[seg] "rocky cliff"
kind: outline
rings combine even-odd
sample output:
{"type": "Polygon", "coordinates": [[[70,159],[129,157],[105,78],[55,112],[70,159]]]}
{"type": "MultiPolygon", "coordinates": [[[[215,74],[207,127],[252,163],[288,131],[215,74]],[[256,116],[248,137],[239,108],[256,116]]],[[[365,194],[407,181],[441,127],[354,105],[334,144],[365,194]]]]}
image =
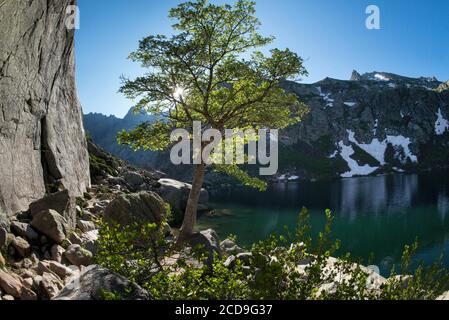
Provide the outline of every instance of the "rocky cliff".
{"type": "Polygon", "coordinates": [[[0,215],[10,215],[22,210],[26,210],[31,202],[44,196],[47,186],[54,184],[62,185],[73,196],[81,195],[90,184],[89,173],[89,163],[80,105],[77,98],[74,74],[74,30],[68,30],[65,23],[67,6],[74,4],[74,0],[50,0],[8,1],[1,0],[0,5],[0,162],[0,215]]]}
{"type": "Polygon", "coordinates": [[[395,171],[401,172],[445,166],[449,163],[449,90],[445,90],[443,84],[434,78],[409,78],[389,73],[377,72],[361,75],[354,71],[350,81],[327,79],[311,85],[301,84],[290,82],[285,84],[286,89],[297,94],[310,108],[310,112],[302,122],[282,132],[281,158],[280,162],[283,170],[296,177],[338,176],[348,177],[395,171]]]}

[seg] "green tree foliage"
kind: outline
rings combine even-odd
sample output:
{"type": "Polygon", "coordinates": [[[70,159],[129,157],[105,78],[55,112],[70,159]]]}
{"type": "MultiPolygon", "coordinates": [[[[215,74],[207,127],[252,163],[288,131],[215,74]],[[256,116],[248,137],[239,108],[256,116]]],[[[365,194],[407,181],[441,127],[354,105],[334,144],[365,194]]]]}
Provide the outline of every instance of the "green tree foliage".
{"type": "MultiPolygon", "coordinates": [[[[182,128],[192,130],[193,122],[200,121],[203,126],[201,130],[216,129],[223,133],[225,129],[253,129],[268,128],[277,129],[284,128],[299,121],[306,111],[306,107],[298,101],[296,95],[287,93],[279,86],[282,81],[299,77],[307,74],[300,57],[289,50],[271,49],[267,55],[257,50],[272,43],[274,37],[264,37],[258,31],[260,23],[255,14],[255,2],[246,0],[237,0],[234,5],[214,5],[205,0],[199,0],[192,2],[185,2],[170,11],[169,17],[175,21],[173,28],[175,32],[171,37],[161,35],[149,36],[141,41],[138,50],[130,55],[131,60],[138,62],[147,70],[146,74],[133,80],[123,79],[124,83],[120,90],[129,98],[138,101],[135,107],[136,112],[143,110],[160,118],[155,123],[145,123],[130,132],[122,132],[119,136],[119,143],[130,145],[133,149],[156,150],[164,150],[170,147],[170,134],[173,129],[182,128]]],[[[181,234],[189,235],[193,230],[198,199],[196,197],[203,183],[205,163],[197,166],[191,196],[186,211],[186,215],[181,234]]],[[[263,182],[250,177],[235,166],[227,167],[220,165],[216,169],[231,175],[248,185],[261,189],[265,188],[263,182]]]]}

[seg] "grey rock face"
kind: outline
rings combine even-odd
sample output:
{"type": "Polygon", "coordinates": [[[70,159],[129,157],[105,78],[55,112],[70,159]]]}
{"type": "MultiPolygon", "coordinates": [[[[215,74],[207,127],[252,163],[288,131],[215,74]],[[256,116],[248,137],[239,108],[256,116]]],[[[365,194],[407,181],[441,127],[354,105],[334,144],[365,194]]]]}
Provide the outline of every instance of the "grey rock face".
{"type": "Polygon", "coordinates": [[[149,300],[150,297],[149,293],[140,287],[121,276],[116,274],[109,270],[96,265],[88,268],[76,279],[62,290],[53,300],[105,300],[105,293],[118,293],[122,300],[149,300]]]}
{"type": "Polygon", "coordinates": [[[287,82],[283,85],[286,90],[294,93],[308,106],[310,111],[301,122],[282,131],[280,139],[280,174],[288,173],[303,178],[318,178],[324,176],[339,176],[349,171],[349,156],[360,167],[367,165],[374,169],[369,173],[408,171],[446,166],[449,162],[448,142],[449,130],[448,126],[449,112],[449,90],[436,90],[443,85],[433,77],[410,78],[383,72],[374,72],[361,75],[354,73],[350,82],[328,78],[314,84],[302,84],[287,82]],[[289,162],[283,159],[296,159],[289,162]]]}
{"type": "Polygon", "coordinates": [[[69,0],[34,0],[30,1],[2,1],[0,13],[0,161],[0,175],[2,182],[0,186],[0,216],[7,216],[26,209],[30,203],[43,197],[49,184],[61,184],[74,196],[81,195],[90,184],[89,165],[81,108],[77,98],[74,74],[74,31],[66,29],[66,8],[75,1],[69,0]]]}

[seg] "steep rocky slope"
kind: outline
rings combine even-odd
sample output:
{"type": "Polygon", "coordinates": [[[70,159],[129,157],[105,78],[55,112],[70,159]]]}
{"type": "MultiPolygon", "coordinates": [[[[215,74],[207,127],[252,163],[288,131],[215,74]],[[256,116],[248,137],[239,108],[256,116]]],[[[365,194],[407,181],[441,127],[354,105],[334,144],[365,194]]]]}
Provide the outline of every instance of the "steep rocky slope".
{"type": "Polygon", "coordinates": [[[0,215],[6,216],[28,208],[31,202],[43,197],[46,192],[46,185],[61,184],[74,196],[81,195],[90,184],[88,156],[80,106],[77,97],[74,76],[74,31],[66,29],[66,6],[74,4],[74,0],[33,0],[31,1],[0,1],[0,164],[0,215]]]}
{"type": "Polygon", "coordinates": [[[449,158],[448,148],[449,144],[449,90],[437,90],[442,84],[433,78],[409,78],[387,73],[377,72],[360,75],[355,71],[350,81],[342,81],[329,78],[312,85],[285,83],[287,90],[294,92],[309,106],[310,112],[303,122],[286,130],[282,134],[283,149],[280,162],[283,168],[298,176],[318,176],[325,175],[347,177],[370,174],[385,171],[403,171],[443,166],[447,165],[449,158]]]}
{"type": "Polygon", "coordinates": [[[124,146],[118,145],[117,140],[117,133],[123,130],[129,130],[134,128],[141,123],[147,121],[152,121],[154,117],[144,114],[135,114],[130,110],[126,116],[122,119],[114,116],[107,116],[97,113],[91,113],[84,116],[84,122],[86,130],[95,142],[107,151],[138,166],[144,167],[149,165],[147,159],[154,154],[150,152],[135,152],[128,147],[124,146]]]}

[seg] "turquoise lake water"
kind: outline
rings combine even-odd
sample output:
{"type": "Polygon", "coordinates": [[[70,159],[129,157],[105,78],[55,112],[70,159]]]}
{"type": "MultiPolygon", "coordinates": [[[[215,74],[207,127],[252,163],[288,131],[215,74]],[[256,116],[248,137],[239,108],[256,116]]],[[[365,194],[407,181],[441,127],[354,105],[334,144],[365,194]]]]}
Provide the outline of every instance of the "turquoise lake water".
{"type": "Polygon", "coordinates": [[[367,260],[372,254],[374,258],[373,263],[379,266],[383,274],[387,274],[392,265],[400,261],[404,245],[411,244],[418,238],[420,246],[416,259],[430,263],[439,258],[442,253],[446,253],[444,262],[449,268],[449,170],[407,175],[401,174],[315,182],[281,183],[270,186],[266,192],[262,193],[246,188],[234,188],[212,196],[213,207],[221,214],[211,217],[202,217],[199,222],[200,228],[214,228],[222,239],[231,234],[237,235],[239,246],[249,246],[256,241],[264,239],[273,232],[282,232],[284,226],[295,228],[298,215],[302,207],[309,208],[312,228],[315,234],[321,230],[325,222],[324,211],[327,207],[332,210],[334,215],[333,235],[342,241],[342,252],[350,252],[355,256],[367,260]]]}

